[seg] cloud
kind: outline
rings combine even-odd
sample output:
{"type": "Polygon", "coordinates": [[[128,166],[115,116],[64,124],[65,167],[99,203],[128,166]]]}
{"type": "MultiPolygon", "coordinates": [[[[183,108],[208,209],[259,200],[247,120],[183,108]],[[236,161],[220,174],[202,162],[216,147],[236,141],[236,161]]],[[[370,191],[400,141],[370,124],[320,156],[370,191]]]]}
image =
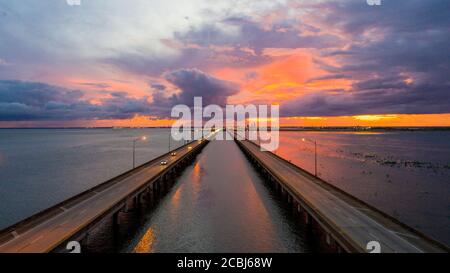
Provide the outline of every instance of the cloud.
{"type": "Polygon", "coordinates": [[[281,105],[281,115],[286,116],[343,116],[367,114],[429,114],[450,113],[450,101],[448,100],[450,84],[424,84],[410,85],[400,80],[389,78],[381,78],[377,80],[370,80],[363,82],[358,82],[352,90],[332,90],[317,92],[303,96],[288,102],[281,105]]]}
{"type": "MultiPolygon", "coordinates": [[[[83,97],[88,91],[72,90],[36,82],[0,81],[0,99],[1,119],[23,119],[128,118],[137,113],[167,117],[170,107],[179,103],[190,105],[194,96],[204,96],[204,103],[225,104],[228,98],[239,92],[239,86],[228,81],[214,77],[207,73],[253,82],[245,88],[246,96],[264,100],[265,94],[257,94],[265,86],[273,86],[272,93],[282,98],[302,94],[307,94],[281,105],[284,115],[326,116],[379,113],[450,113],[448,102],[450,66],[450,29],[450,1],[444,0],[383,1],[383,5],[375,8],[366,4],[364,0],[249,1],[199,1],[194,4],[183,1],[155,1],[137,0],[132,4],[118,0],[111,0],[106,4],[101,1],[95,1],[75,9],[56,1],[51,3],[11,1],[0,3],[0,53],[7,61],[0,59],[0,75],[6,79],[34,79],[41,82],[57,79],[80,78],[88,74],[91,80],[80,83],[80,88],[108,90],[109,97],[98,99],[95,104],[83,97]],[[267,75],[260,74],[258,69],[294,55],[299,51],[308,51],[314,60],[314,68],[321,69],[323,73],[311,73],[311,79],[300,79],[295,72],[306,68],[296,64],[291,67],[278,66],[267,75]],[[154,100],[150,104],[146,98],[134,98],[123,92],[109,91],[115,84],[96,83],[97,78],[115,78],[140,79],[150,86],[154,100]],[[326,88],[339,80],[354,83],[347,90],[321,90],[321,83],[327,81],[326,88]],[[296,83],[294,89],[283,89],[283,73],[295,75],[288,80],[296,83]]],[[[96,96],[105,94],[97,91],[96,96]]]]}
{"type": "Polygon", "coordinates": [[[202,97],[204,105],[216,104],[222,106],[226,105],[228,97],[238,93],[239,88],[236,84],[216,78],[197,69],[180,69],[166,74],[165,77],[168,81],[180,89],[181,91],[177,96],[177,103],[192,106],[194,97],[202,97]]]}
{"type": "Polygon", "coordinates": [[[5,59],[0,58],[0,66],[6,66],[10,64],[4,60],[5,59]]]}
{"type": "Polygon", "coordinates": [[[82,86],[86,86],[95,88],[100,89],[106,89],[111,87],[112,86],[106,83],[97,83],[85,82],[83,83],[77,83],[82,86]]]}
{"type": "Polygon", "coordinates": [[[80,119],[84,120],[99,119],[128,119],[138,114],[148,115],[152,113],[152,105],[148,102],[148,98],[132,98],[123,92],[111,92],[110,97],[99,99],[100,103],[96,104],[92,103],[88,100],[84,99],[84,93],[79,90],[72,90],[43,83],[18,81],[8,81],[2,80],[0,83],[0,121],[44,120],[76,120],[80,119]]]}
{"type": "Polygon", "coordinates": [[[311,7],[324,12],[314,16],[317,24],[323,26],[327,25],[347,38],[349,44],[344,48],[324,50],[315,63],[329,74],[308,80],[310,82],[318,80],[349,79],[353,82],[350,90],[325,90],[303,96],[284,104],[281,109],[284,115],[329,116],[368,114],[417,114],[450,113],[450,77],[450,56],[447,51],[450,46],[449,28],[450,24],[450,2],[441,0],[422,1],[418,0],[404,1],[387,1],[377,10],[361,5],[360,1],[351,0],[340,2],[322,2],[311,7]],[[323,60],[332,58],[333,66],[323,60]]]}
{"type": "Polygon", "coordinates": [[[102,59],[106,63],[134,73],[157,76],[162,74],[162,72],[175,70],[181,67],[195,67],[205,71],[226,66],[238,68],[256,66],[270,63],[276,56],[267,56],[265,49],[269,48],[278,49],[302,49],[306,48],[323,49],[333,48],[344,45],[344,41],[338,36],[332,34],[316,32],[302,33],[296,26],[301,22],[288,20],[277,22],[268,27],[262,22],[257,21],[250,16],[231,13],[227,15],[218,15],[214,21],[206,21],[201,24],[192,26],[188,29],[173,31],[173,37],[161,40],[164,45],[176,52],[173,56],[161,58],[152,54],[142,54],[142,51],[134,52],[124,52],[102,59]]]}
{"type": "Polygon", "coordinates": [[[156,83],[150,83],[149,86],[153,89],[157,90],[162,91],[166,90],[166,86],[162,84],[156,83]]]}
{"type": "Polygon", "coordinates": [[[194,97],[201,96],[205,105],[212,104],[225,105],[228,97],[238,93],[238,86],[233,83],[221,80],[196,69],[181,69],[166,74],[164,78],[177,89],[178,93],[168,96],[166,88],[163,84],[154,84],[150,85],[156,90],[153,94],[153,101],[149,102],[149,97],[135,98],[130,97],[128,93],[120,91],[112,91],[107,93],[109,96],[98,99],[96,104],[84,98],[85,91],[69,89],[43,83],[12,80],[0,80],[0,121],[47,120],[73,120],[112,119],[128,119],[138,115],[155,116],[163,118],[169,117],[172,107],[179,104],[193,105],[194,97]]]}

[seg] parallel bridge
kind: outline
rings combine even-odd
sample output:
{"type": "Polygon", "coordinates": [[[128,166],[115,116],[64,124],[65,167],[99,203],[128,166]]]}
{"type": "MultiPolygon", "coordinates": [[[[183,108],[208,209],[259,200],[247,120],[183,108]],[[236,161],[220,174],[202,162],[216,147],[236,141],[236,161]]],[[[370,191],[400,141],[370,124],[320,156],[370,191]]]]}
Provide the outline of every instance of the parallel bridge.
{"type": "Polygon", "coordinates": [[[284,197],[287,202],[292,205],[293,209],[298,212],[303,222],[319,231],[315,234],[323,244],[331,250],[337,252],[369,252],[375,250],[379,245],[381,253],[389,253],[398,252],[402,253],[441,252],[449,252],[448,248],[365,203],[329,184],[297,166],[270,152],[263,152],[256,143],[246,140],[235,140],[241,149],[263,175],[284,197]]]}

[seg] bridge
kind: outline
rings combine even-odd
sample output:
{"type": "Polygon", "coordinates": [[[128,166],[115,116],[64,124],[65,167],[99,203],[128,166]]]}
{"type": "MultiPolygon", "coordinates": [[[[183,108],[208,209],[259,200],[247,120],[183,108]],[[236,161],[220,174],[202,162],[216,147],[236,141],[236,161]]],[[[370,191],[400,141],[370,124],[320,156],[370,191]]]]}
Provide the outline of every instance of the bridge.
{"type": "Polygon", "coordinates": [[[300,216],[305,224],[313,227],[318,240],[331,251],[338,252],[351,252],[361,253],[379,250],[383,253],[410,253],[449,252],[446,247],[367,204],[344,192],[271,152],[262,152],[258,144],[248,140],[235,140],[238,145],[254,165],[284,198],[300,216]]]}
{"type": "Polygon", "coordinates": [[[66,244],[70,241],[86,242],[90,233],[109,219],[112,223],[112,232],[120,226],[119,213],[125,213],[142,205],[161,194],[171,181],[170,177],[174,175],[192,162],[195,157],[209,141],[205,139],[189,143],[169,153],[163,155],[140,166],[50,208],[1,231],[0,232],[0,253],[20,253],[65,252],[66,244]],[[167,165],[162,165],[161,161],[167,161],[167,165]]]}

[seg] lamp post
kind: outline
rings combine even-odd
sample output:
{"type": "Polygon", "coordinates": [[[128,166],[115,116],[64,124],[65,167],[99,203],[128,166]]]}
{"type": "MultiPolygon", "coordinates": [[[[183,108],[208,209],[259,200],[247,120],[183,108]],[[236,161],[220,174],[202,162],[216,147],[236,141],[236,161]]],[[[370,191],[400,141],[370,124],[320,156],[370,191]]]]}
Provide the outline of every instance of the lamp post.
{"type": "Polygon", "coordinates": [[[148,138],[145,136],[144,136],[137,138],[133,139],[133,170],[135,167],[135,152],[136,142],[141,140],[144,141],[148,138]]]}
{"type": "Polygon", "coordinates": [[[314,144],[314,152],[315,156],[314,161],[315,161],[314,165],[315,167],[314,166],[315,171],[314,174],[317,178],[318,177],[317,168],[317,142],[316,140],[312,140],[304,138],[302,138],[303,143],[304,142],[308,141],[314,144]]]}
{"type": "MultiPolygon", "coordinates": [[[[172,136],[171,131],[169,131],[169,134],[168,139],[169,137],[168,143],[169,153],[170,153],[172,149],[171,150],[171,146],[172,136]]],[[[175,136],[178,136],[178,133],[174,133],[175,136]]]]}
{"type": "Polygon", "coordinates": [[[169,147],[168,145],[169,151],[168,150],[169,154],[171,150],[171,138],[172,138],[171,134],[171,130],[169,130],[169,134],[168,136],[169,140],[168,143],[169,147]]]}

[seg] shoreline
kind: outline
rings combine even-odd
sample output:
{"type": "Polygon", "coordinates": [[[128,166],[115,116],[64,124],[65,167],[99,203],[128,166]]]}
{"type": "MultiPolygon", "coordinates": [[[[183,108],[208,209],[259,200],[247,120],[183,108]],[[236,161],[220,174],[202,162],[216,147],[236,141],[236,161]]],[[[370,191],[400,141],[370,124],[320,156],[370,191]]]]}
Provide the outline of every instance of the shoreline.
{"type": "MultiPolygon", "coordinates": [[[[412,132],[441,131],[450,131],[450,127],[446,126],[438,127],[291,127],[285,126],[287,127],[280,127],[278,131],[306,131],[329,132],[377,132],[404,131],[412,132]]],[[[107,129],[115,130],[130,129],[169,129],[172,127],[0,127],[0,130],[59,130],[63,129],[67,130],[94,129],[102,130],[107,129]]]]}

